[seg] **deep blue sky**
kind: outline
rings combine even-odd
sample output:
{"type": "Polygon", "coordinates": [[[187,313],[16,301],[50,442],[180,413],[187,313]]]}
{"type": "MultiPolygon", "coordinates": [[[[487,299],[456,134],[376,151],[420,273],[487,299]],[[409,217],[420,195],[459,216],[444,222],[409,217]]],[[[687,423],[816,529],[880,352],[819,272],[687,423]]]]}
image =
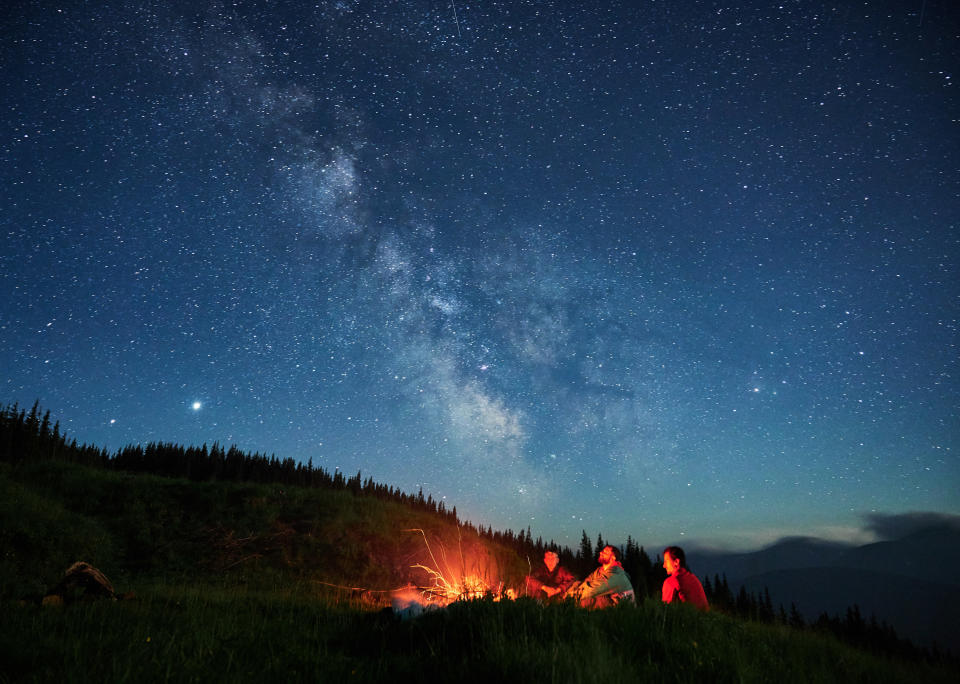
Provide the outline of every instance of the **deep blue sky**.
{"type": "Polygon", "coordinates": [[[959,194],[960,26],[954,2],[464,2],[16,2],[2,10],[0,137],[0,402],[47,408],[73,438],[113,449],[135,442],[213,443],[290,457],[445,499],[465,519],[575,544],[582,530],[653,545],[677,543],[747,547],[793,533],[865,540],[864,515],[927,511],[960,514],[959,194]]]}

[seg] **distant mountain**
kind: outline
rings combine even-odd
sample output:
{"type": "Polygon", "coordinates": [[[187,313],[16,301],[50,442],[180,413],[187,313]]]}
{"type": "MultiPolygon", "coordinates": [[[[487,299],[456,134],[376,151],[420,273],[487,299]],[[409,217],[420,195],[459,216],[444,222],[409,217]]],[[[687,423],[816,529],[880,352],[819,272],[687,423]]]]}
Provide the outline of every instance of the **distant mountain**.
{"type": "Polygon", "coordinates": [[[810,537],[788,537],[758,551],[738,553],[728,553],[690,550],[686,553],[688,565],[695,574],[702,577],[726,574],[730,584],[740,582],[747,577],[779,570],[785,570],[831,566],[836,564],[843,555],[853,549],[852,545],[822,540],[810,537]]]}
{"type": "Polygon", "coordinates": [[[850,549],[841,558],[837,564],[843,567],[882,571],[944,584],[960,587],[960,529],[944,525],[922,529],[897,540],[879,542],[850,549]]]}
{"type": "Polygon", "coordinates": [[[787,538],[758,551],[745,553],[688,552],[688,564],[699,577],[726,576],[734,593],[742,585],[758,595],[765,588],[769,589],[774,606],[794,604],[809,622],[824,612],[843,617],[848,607],[857,604],[865,620],[873,615],[891,625],[902,636],[924,645],[937,644],[960,654],[960,633],[956,630],[960,607],[960,530],[954,525],[944,524],[919,529],[898,539],[857,546],[806,537],[787,538]]]}
{"type": "Polygon", "coordinates": [[[960,614],[960,587],[882,572],[833,568],[807,568],[794,570],[781,570],[749,577],[742,581],[748,592],[759,594],[768,588],[774,606],[783,605],[788,611],[792,602],[809,623],[823,613],[844,617],[848,608],[856,604],[865,621],[872,616],[893,626],[899,636],[908,638],[916,644],[931,646],[935,643],[941,648],[960,654],[960,633],[956,628],[960,614]]]}
{"type": "Polygon", "coordinates": [[[716,574],[725,574],[731,583],[742,581],[748,577],[780,570],[833,567],[879,571],[951,585],[960,586],[960,529],[951,525],[939,525],[918,530],[896,540],[883,541],[860,546],[828,541],[810,537],[795,537],[785,538],[767,547],[753,552],[731,553],[692,550],[687,553],[688,564],[696,574],[712,577],[716,574]]]}

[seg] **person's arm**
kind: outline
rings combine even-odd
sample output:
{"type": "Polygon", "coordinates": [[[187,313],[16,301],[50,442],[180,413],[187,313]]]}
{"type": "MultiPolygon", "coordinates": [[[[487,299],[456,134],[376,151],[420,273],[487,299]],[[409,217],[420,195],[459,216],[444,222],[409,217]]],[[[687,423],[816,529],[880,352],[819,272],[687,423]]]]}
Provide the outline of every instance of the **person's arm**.
{"type": "Polygon", "coordinates": [[[578,600],[587,595],[586,593],[591,582],[593,582],[599,571],[593,571],[586,579],[581,582],[574,581],[566,590],[564,595],[567,597],[575,596],[578,600]]]}
{"type": "Polygon", "coordinates": [[[561,567],[557,574],[557,589],[562,592],[566,592],[569,588],[577,583],[577,579],[568,569],[561,567]]]}
{"type": "Polygon", "coordinates": [[[615,586],[612,582],[612,573],[596,571],[592,574],[582,583],[581,587],[580,596],[581,600],[587,599],[607,593],[614,590],[615,586]]]}

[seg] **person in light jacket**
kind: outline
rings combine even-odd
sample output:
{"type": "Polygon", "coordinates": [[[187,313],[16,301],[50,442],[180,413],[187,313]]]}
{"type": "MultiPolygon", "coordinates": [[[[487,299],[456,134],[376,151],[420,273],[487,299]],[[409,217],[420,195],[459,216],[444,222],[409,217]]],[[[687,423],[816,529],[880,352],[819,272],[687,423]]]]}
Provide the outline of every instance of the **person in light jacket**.
{"type": "Polygon", "coordinates": [[[619,560],[619,554],[616,548],[608,545],[601,550],[598,557],[600,566],[581,583],[573,586],[568,590],[567,595],[575,598],[582,607],[591,608],[605,608],[624,601],[635,602],[635,596],[631,581],[619,560]]]}

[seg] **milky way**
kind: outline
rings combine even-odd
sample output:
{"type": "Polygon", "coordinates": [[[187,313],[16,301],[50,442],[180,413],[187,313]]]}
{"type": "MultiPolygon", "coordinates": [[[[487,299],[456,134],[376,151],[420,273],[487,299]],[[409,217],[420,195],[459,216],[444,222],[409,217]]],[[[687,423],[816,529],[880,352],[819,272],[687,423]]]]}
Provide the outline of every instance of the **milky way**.
{"type": "Polygon", "coordinates": [[[646,2],[435,2],[201,3],[107,1],[86,6],[22,1],[7,11],[2,48],[0,402],[43,405],[72,438],[110,448],[153,441],[224,445],[301,460],[443,499],[465,519],[575,544],[583,531],[650,544],[676,543],[747,546],[792,533],[856,539],[866,514],[914,511],[960,512],[958,318],[958,75],[960,22],[951,2],[802,3],[646,2]]]}

